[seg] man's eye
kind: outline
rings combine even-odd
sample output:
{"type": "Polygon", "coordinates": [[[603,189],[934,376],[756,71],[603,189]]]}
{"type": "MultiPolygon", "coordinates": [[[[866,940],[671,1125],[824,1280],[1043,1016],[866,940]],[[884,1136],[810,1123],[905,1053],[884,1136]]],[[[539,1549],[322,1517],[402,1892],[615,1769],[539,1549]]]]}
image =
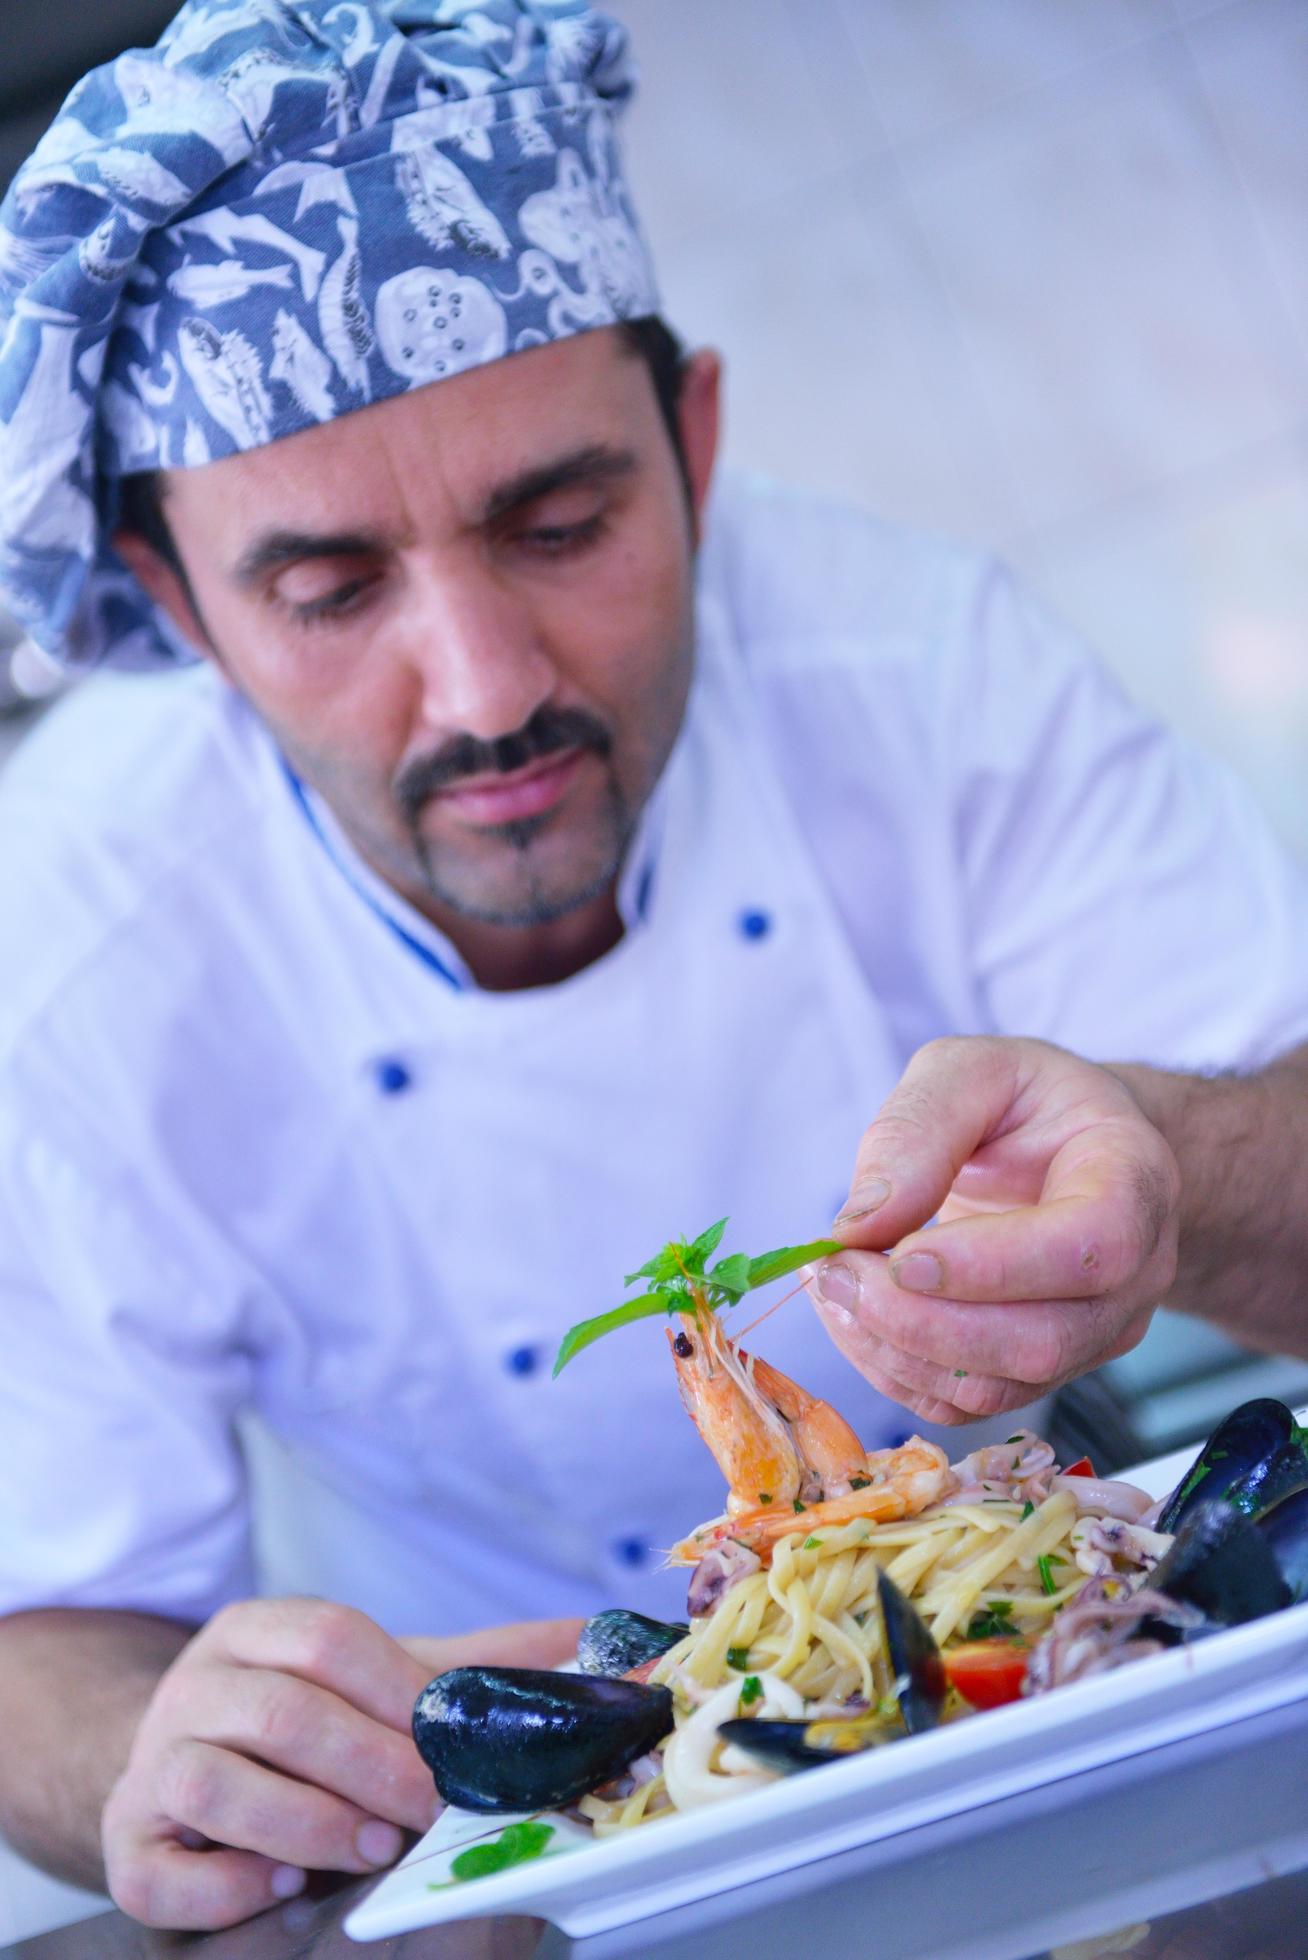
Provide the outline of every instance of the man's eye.
{"type": "Polygon", "coordinates": [[[581,551],[598,541],[605,529],[605,518],[601,512],[573,524],[536,526],[519,533],[519,541],[535,554],[551,558],[565,557],[581,551]]]}
{"type": "Polygon", "coordinates": [[[374,582],[370,577],[359,577],[311,599],[288,602],[293,616],[302,623],[310,624],[342,618],[357,609],[374,582]]]}

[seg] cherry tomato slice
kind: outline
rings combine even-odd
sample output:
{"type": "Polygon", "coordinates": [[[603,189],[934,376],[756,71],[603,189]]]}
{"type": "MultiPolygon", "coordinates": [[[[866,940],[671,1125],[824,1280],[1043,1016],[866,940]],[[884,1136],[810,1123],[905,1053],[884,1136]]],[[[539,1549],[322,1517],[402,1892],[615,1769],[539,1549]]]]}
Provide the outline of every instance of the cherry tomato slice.
{"type": "Polygon", "coordinates": [[[948,1679],[975,1708],[987,1710],[1019,1699],[1030,1650],[1025,1643],[1006,1638],[988,1638],[961,1644],[945,1651],[943,1658],[948,1679]]]}
{"type": "Polygon", "coordinates": [[[1096,1476],[1091,1460],[1086,1454],[1062,1470],[1062,1474],[1092,1478],[1096,1476]]]}

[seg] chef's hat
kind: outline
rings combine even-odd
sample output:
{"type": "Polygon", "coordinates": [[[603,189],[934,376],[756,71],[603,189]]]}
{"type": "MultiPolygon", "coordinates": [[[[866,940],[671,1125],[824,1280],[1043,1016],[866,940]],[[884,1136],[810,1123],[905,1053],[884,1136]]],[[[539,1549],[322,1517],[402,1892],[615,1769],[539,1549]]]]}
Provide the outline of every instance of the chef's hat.
{"type": "Polygon", "coordinates": [[[654,311],[653,277],[621,174],[613,123],[631,88],[623,30],[580,0],[189,0],[153,50],[127,52],[80,83],[0,205],[0,593],[41,645],[69,665],[146,666],[191,655],[110,548],[120,478],[131,473],[202,465],[531,346],[654,311]]]}

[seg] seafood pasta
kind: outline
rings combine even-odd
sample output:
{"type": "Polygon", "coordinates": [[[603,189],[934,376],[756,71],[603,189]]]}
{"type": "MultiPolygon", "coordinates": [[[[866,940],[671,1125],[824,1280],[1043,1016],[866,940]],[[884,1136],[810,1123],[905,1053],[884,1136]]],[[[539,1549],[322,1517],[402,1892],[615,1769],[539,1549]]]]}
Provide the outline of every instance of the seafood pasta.
{"type": "Polygon", "coordinates": [[[668,1334],[682,1399],[727,1480],[726,1508],[671,1549],[670,1560],[689,1569],[688,1622],[669,1626],[614,1608],[583,1628],[577,1676],[497,1668],[457,1668],[430,1683],[415,1707],[414,1736],[444,1798],[476,1811],[531,1813],[569,1807],[603,1836],[745,1794],[774,1780],[1101,1671],[1308,1598],[1308,1435],[1280,1402],[1245,1403],[1220,1426],[1170,1497],[1156,1504],[1132,1484],[1096,1479],[1087,1458],[1060,1470],[1049,1445],[1025,1429],[954,1464],[922,1438],[870,1455],[837,1412],[728,1337],[718,1313],[750,1288],[832,1248],[787,1248],[751,1262],[739,1254],[705,1271],[721,1227],[693,1242],[672,1244],[631,1278],[651,1282],[641,1299],[570,1332],[559,1362],[623,1321],[669,1311],[676,1329],[668,1334]]]}
{"type": "Polygon", "coordinates": [[[1018,1692],[1030,1646],[1092,1573],[1153,1559],[1171,1540],[1138,1528],[1151,1499],[1130,1486],[1059,1473],[1052,1449],[1026,1430],[949,1468],[942,1453],[920,1439],[868,1457],[837,1413],[729,1341],[716,1319],[685,1317],[672,1345],[686,1407],[732,1479],[727,1511],[675,1547],[673,1559],[692,1566],[689,1631],[645,1670],[649,1682],[671,1690],[675,1728],[658,1753],[631,1767],[615,1787],[583,1796],[578,1806],[600,1833],[729,1798],[773,1779],[779,1751],[864,1748],[1018,1692]],[[932,1708],[930,1691],[908,1680],[894,1599],[909,1599],[943,1657],[947,1688],[932,1708]]]}

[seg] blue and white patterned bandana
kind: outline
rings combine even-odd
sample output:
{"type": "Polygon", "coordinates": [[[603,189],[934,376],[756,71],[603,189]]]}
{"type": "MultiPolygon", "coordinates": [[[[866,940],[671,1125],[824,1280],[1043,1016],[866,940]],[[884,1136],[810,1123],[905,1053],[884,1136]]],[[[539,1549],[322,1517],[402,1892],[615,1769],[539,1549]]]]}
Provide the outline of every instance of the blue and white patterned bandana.
{"type": "Polygon", "coordinates": [[[194,657],[109,546],[122,475],[202,465],[540,343],[654,312],[657,302],[648,258],[631,210],[615,145],[614,118],[631,90],[623,29],[579,0],[189,0],[153,50],[128,52],[80,82],[0,207],[0,593],[38,642],[67,665],[139,667],[194,657]]]}

